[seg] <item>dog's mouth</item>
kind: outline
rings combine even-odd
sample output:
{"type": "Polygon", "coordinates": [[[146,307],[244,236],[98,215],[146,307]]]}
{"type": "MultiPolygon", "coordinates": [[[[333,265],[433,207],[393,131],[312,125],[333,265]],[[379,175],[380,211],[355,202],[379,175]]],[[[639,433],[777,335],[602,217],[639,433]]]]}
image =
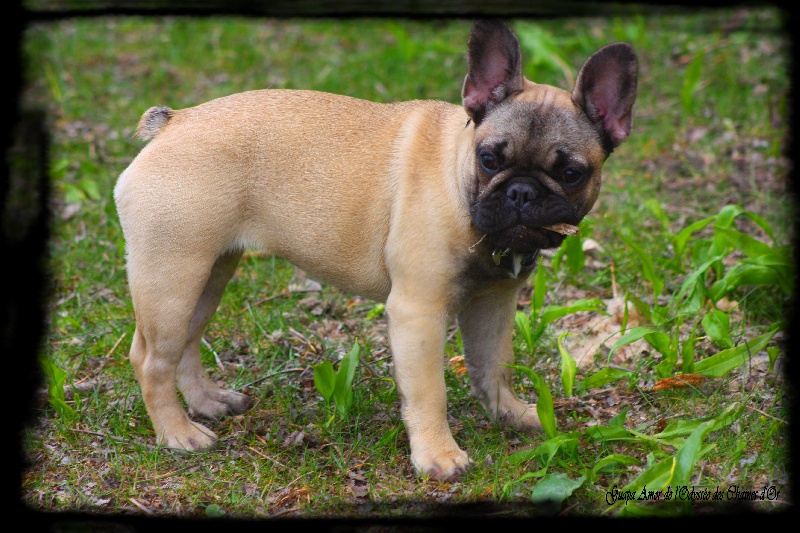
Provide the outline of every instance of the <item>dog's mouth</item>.
{"type": "Polygon", "coordinates": [[[564,196],[553,191],[536,179],[524,177],[518,177],[508,180],[470,208],[470,215],[476,229],[485,235],[488,242],[497,248],[508,249],[521,253],[529,253],[539,249],[555,248],[560,246],[566,236],[577,234],[577,226],[581,216],[564,196]]]}
{"type": "MultiPolygon", "coordinates": [[[[486,240],[492,245],[497,248],[504,249],[509,249],[521,253],[531,253],[537,250],[544,249],[555,248],[559,247],[568,234],[553,230],[553,225],[545,227],[529,227],[525,225],[519,224],[502,230],[487,233],[486,240]]],[[[576,226],[565,224],[572,228],[576,228],[576,226]]],[[[565,228],[557,228],[561,231],[565,228]]]]}

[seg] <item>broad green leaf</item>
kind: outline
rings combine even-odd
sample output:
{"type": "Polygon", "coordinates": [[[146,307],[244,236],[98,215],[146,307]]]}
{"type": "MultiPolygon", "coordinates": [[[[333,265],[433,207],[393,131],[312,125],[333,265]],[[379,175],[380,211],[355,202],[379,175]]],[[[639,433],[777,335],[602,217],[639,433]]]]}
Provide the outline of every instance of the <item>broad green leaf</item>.
{"type": "Polygon", "coordinates": [[[86,195],[84,191],[79,187],[70,183],[66,183],[63,185],[64,189],[64,195],[66,203],[78,203],[86,199],[86,195]]]}
{"type": "Polygon", "coordinates": [[[654,298],[657,298],[663,290],[664,283],[653,264],[652,258],[652,254],[636,243],[632,241],[629,237],[619,232],[615,232],[637,255],[642,265],[642,274],[651,284],[653,288],[654,298]]]}
{"type": "Polygon", "coordinates": [[[712,425],[710,431],[716,431],[733,423],[741,414],[744,408],[736,404],[731,404],[718,415],[712,418],[704,420],[697,419],[687,420],[679,420],[668,424],[663,431],[652,436],[659,439],[665,439],[673,437],[690,435],[699,427],[707,422],[711,421],[712,425]]]}
{"type": "Polygon", "coordinates": [[[533,383],[538,397],[536,406],[538,415],[544,431],[548,438],[554,438],[557,432],[555,422],[554,408],[551,394],[547,385],[533,370],[525,366],[519,365],[506,365],[511,368],[521,372],[528,376],[533,383]]]}
{"type": "Polygon", "coordinates": [[[513,465],[519,465],[527,462],[537,458],[537,449],[528,449],[515,452],[508,456],[506,460],[513,465]]]}
{"type": "Polygon", "coordinates": [[[688,296],[682,301],[678,310],[676,313],[679,316],[694,315],[700,311],[704,305],[707,294],[703,277],[702,276],[697,278],[695,285],[688,290],[688,296]]]}
{"type": "Polygon", "coordinates": [[[776,241],[772,228],[767,221],[760,216],[754,213],[747,211],[741,213],[748,218],[749,218],[765,231],[765,232],[770,238],[774,244],[776,241]]]}
{"type": "Polygon", "coordinates": [[[367,314],[364,320],[370,321],[380,317],[384,315],[385,309],[385,304],[380,303],[373,306],[367,314]]]}
{"type": "Polygon", "coordinates": [[[645,487],[651,490],[663,490],[672,484],[673,477],[677,459],[673,456],[663,460],[647,468],[629,484],[625,486],[623,490],[634,490],[638,491],[645,487]]]}
{"type": "Polygon", "coordinates": [[[546,272],[542,265],[542,259],[539,255],[532,299],[531,323],[535,323],[542,309],[546,288],[546,272]]]}
{"type": "Polygon", "coordinates": [[[330,401],[334,392],[336,380],[336,375],[332,363],[326,360],[314,367],[314,383],[316,388],[326,401],[330,401]]]}
{"type": "Polygon", "coordinates": [[[789,248],[775,248],[775,249],[771,249],[769,253],[760,256],[747,258],[741,263],[761,266],[775,267],[779,272],[784,270],[788,272],[795,267],[789,248]]]}
{"type": "MultiPolygon", "coordinates": [[[[626,293],[626,299],[630,301],[634,304],[635,309],[643,316],[646,322],[652,322],[652,315],[650,306],[645,302],[635,295],[626,293]]],[[[621,334],[627,334],[627,323],[625,327],[621,328],[621,334]]]]}
{"type": "Polygon", "coordinates": [[[715,219],[715,229],[726,229],[731,227],[735,218],[744,212],[738,205],[725,205],[716,216],[715,219]]]}
{"type": "Polygon", "coordinates": [[[547,467],[560,449],[565,449],[569,454],[573,454],[577,450],[578,440],[573,434],[559,434],[554,437],[550,438],[533,449],[519,451],[508,456],[507,460],[514,465],[518,465],[526,462],[535,459],[542,465],[547,467]]]}
{"type": "Polygon", "coordinates": [[[631,456],[620,454],[611,454],[598,461],[593,467],[591,471],[591,477],[593,480],[598,472],[612,465],[621,465],[625,466],[629,465],[640,464],[640,460],[631,456]]]}
{"type": "Polygon", "coordinates": [[[724,277],[713,284],[710,290],[710,296],[713,301],[717,301],[731,292],[742,286],[761,286],[776,285],[785,293],[791,289],[792,285],[792,281],[790,277],[785,275],[781,275],[775,268],[768,266],[763,266],[746,261],[743,261],[733,266],[726,272],[724,277]]]}
{"type": "Polygon", "coordinates": [[[539,481],[534,488],[531,498],[533,502],[537,503],[547,501],[560,506],[565,499],[572,495],[574,491],[582,486],[586,479],[585,474],[577,479],[572,479],[563,473],[559,472],[547,474],[539,481]]]}
{"type": "Polygon", "coordinates": [[[694,373],[694,356],[696,340],[696,335],[697,321],[695,324],[689,337],[685,342],[681,350],[682,366],[683,373],[694,373]]]}
{"type": "Polygon", "coordinates": [[[703,441],[714,425],[715,420],[710,420],[701,424],[692,432],[678,451],[675,457],[675,467],[673,480],[676,485],[688,485],[692,471],[696,462],[699,458],[701,454],[703,441]]]}
{"type": "Polygon", "coordinates": [[[67,374],[66,372],[45,358],[42,362],[43,369],[48,380],[48,400],[61,417],[66,417],[75,413],[75,409],[66,403],[66,396],[64,390],[64,386],[67,374]]]}
{"type": "Polygon", "coordinates": [[[641,442],[657,445],[666,445],[678,448],[684,443],[684,439],[675,437],[668,438],[664,439],[655,437],[644,433],[639,432],[630,428],[629,432],[632,436],[638,438],[641,442]]]}
{"type": "Polygon", "coordinates": [[[694,372],[708,377],[720,377],[749,361],[751,357],[763,349],[775,334],[778,329],[773,329],[770,331],[749,341],[746,341],[736,347],[723,350],[714,355],[699,361],[696,361],[694,365],[694,372]]]}
{"type": "Polygon", "coordinates": [[[620,426],[624,427],[625,419],[630,408],[630,404],[626,404],[621,407],[619,412],[610,419],[609,418],[608,425],[611,426],[620,426]]]}
{"type": "Polygon", "coordinates": [[[673,372],[678,357],[676,345],[677,340],[660,331],[653,331],[644,337],[649,344],[663,356],[662,361],[656,366],[656,370],[658,378],[664,378],[670,376],[673,372]]]}
{"type": "Polygon", "coordinates": [[[605,367],[584,379],[580,384],[580,387],[584,390],[600,387],[617,380],[628,376],[633,372],[615,368],[605,367]]]}
{"type": "Polygon", "coordinates": [[[768,372],[774,372],[774,365],[777,358],[779,354],[779,351],[777,347],[769,347],[766,349],[768,356],[769,361],[768,368],[768,372]]]}
{"type": "Polygon", "coordinates": [[[690,115],[694,114],[694,110],[697,104],[695,94],[699,88],[702,72],[704,55],[701,51],[689,62],[683,80],[680,93],[680,100],[685,114],[690,115]]]}
{"type": "Polygon", "coordinates": [[[653,327],[644,326],[640,326],[631,329],[616,342],[612,347],[608,356],[609,360],[615,351],[622,346],[626,345],[639,340],[643,338],[647,335],[654,332],[653,327]]]}
{"type": "Polygon", "coordinates": [[[577,371],[576,361],[566,349],[563,345],[563,339],[570,333],[565,333],[560,335],[557,342],[558,348],[561,358],[561,378],[566,397],[572,397],[573,387],[577,371]]]}
{"type": "Polygon", "coordinates": [[[605,303],[598,299],[588,299],[586,300],[578,300],[567,306],[559,306],[555,305],[546,307],[542,313],[539,323],[539,328],[543,328],[553,322],[570,314],[586,311],[597,311],[604,312],[605,303]]]}
{"type": "Polygon", "coordinates": [[[80,187],[86,195],[86,196],[92,200],[97,201],[101,200],[103,196],[100,191],[97,181],[89,178],[84,178],[79,183],[80,187]]]}
{"type": "Polygon", "coordinates": [[[625,427],[616,425],[612,426],[604,426],[599,425],[586,428],[586,433],[594,440],[602,442],[624,440],[638,440],[637,437],[633,436],[625,427]]]}
{"type": "Polygon", "coordinates": [[[336,375],[334,392],[333,396],[336,404],[337,411],[342,418],[346,415],[353,403],[353,397],[352,382],[359,359],[359,353],[360,347],[357,341],[351,350],[342,360],[336,375]]]}
{"type": "Polygon", "coordinates": [[[644,336],[645,339],[655,350],[664,355],[668,355],[672,352],[671,340],[668,335],[660,331],[652,331],[644,336]]]}
{"type": "Polygon", "coordinates": [[[730,325],[729,316],[724,312],[715,309],[704,316],[702,320],[703,329],[713,342],[724,348],[732,348],[734,345],[730,332],[730,325]]]}
{"type": "Polygon", "coordinates": [[[582,240],[580,235],[567,236],[561,246],[565,249],[566,260],[566,264],[570,273],[574,275],[581,271],[584,267],[586,257],[582,247],[582,240]]]}
{"type": "Polygon", "coordinates": [[[515,321],[519,331],[523,338],[528,348],[529,352],[533,353],[535,346],[535,340],[532,333],[531,319],[524,311],[517,311],[515,315],[515,321]]]}
{"type": "MultiPolygon", "coordinates": [[[[715,262],[722,260],[725,256],[725,254],[721,255],[715,255],[709,259],[708,259],[688,274],[684,280],[678,293],[675,297],[675,300],[681,300],[686,291],[695,286],[700,278],[705,274],[708,269],[712,267],[715,262]]],[[[716,301],[720,298],[718,298],[713,301],[716,301]]]]}
{"type": "Polygon", "coordinates": [[[715,220],[715,217],[707,217],[688,226],[679,232],[674,239],[675,263],[679,263],[685,249],[686,245],[693,233],[702,229],[715,220]]]}
{"type": "Polygon", "coordinates": [[[381,448],[382,446],[390,445],[395,443],[399,434],[401,428],[402,427],[398,426],[385,432],[381,437],[377,443],[377,447],[381,448]]]}
{"type": "Polygon", "coordinates": [[[205,509],[205,515],[210,518],[217,518],[225,516],[226,512],[217,504],[209,504],[205,509]]]}
{"type": "Polygon", "coordinates": [[[359,359],[359,351],[360,347],[358,342],[356,342],[350,352],[341,360],[339,368],[336,375],[336,391],[339,392],[346,390],[350,390],[352,387],[352,382],[359,359]]]}
{"type": "Polygon", "coordinates": [[[768,245],[752,237],[737,230],[716,227],[715,233],[722,235],[729,243],[749,257],[752,258],[771,254],[774,249],[768,245]]]}

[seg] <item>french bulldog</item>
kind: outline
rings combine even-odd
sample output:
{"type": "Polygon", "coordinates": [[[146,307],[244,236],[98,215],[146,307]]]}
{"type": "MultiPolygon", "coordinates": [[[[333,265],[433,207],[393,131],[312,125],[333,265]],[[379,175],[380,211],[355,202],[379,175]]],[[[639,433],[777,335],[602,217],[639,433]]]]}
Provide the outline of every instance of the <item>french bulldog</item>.
{"type": "Polygon", "coordinates": [[[447,326],[457,319],[473,395],[498,422],[526,431],[540,427],[535,405],[523,402],[512,389],[512,335],[518,292],[530,275],[538,250],[557,247],[591,209],[600,191],[603,162],[630,135],[638,72],[637,55],[627,43],[608,44],[590,56],[581,67],[572,92],[530,81],[523,76],[519,40],[506,24],[493,20],[476,22],[469,36],[461,105],[423,100],[383,104],[311,90],[253,90],[181,110],[155,106],[143,114],[135,135],[149,142],[117,180],[114,196],[126,243],[127,275],[137,323],[129,355],[159,444],[192,452],[213,446],[217,435],[194,419],[241,413],[252,405],[247,395],[216,385],[202,369],[200,340],[245,249],[256,248],[284,258],[316,279],[385,304],[395,379],[401,398],[401,413],[410,442],[411,461],[419,475],[443,481],[458,479],[472,462],[455,441],[448,425],[443,351],[447,326]],[[190,417],[179,402],[178,389],[187,403],[190,417]]]}

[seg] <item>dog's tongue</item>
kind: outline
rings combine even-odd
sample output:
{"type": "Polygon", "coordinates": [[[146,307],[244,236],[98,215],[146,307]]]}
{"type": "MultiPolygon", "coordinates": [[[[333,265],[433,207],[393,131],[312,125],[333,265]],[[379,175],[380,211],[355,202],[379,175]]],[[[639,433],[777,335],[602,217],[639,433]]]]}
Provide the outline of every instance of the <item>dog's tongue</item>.
{"type": "Polygon", "coordinates": [[[579,228],[573,225],[564,223],[560,223],[552,225],[543,227],[543,228],[563,235],[570,236],[579,234],[579,228]]]}

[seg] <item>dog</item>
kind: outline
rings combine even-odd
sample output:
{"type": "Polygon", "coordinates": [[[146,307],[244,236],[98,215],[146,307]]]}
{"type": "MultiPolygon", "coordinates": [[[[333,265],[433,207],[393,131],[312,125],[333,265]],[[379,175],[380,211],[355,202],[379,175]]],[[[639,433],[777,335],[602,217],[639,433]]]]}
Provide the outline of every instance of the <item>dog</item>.
{"type": "Polygon", "coordinates": [[[519,40],[506,24],[491,19],[474,23],[467,45],[467,72],[461,89],[462,105],[426,100],[381,104],[341,95],[302,90],[258,90],[235,94],[182,110],[154,106],[143,114],[135,135],[149,142],[117,180],[114,196],[126,244],[127,276],[137,324],[129,355],[159,444],[192,452],[213,446],[217,435],[189,416],[179,402],[179,389],[192,416],[210,419],[243,412],[252,405],[249,396],[218,386],[205,374],[200,357],[200,340],[245,249],[254,248],[282,257],[319,280],[385,304],[394,372],[414,467],[419,476],[444,481],[458,479],[472,462],[455,441],[448,425],[443,346],[448,325],[458,320],[473,394],[496,421],[524,431],[541,428],[534,406],[520,400],[512,389],[512,335],[518,292],[531,273],[538,250],[557,247],[592,208],[600,191],[603,162],[631,133],[639,64],[633,48],[624,42],[607,45],[590,56],[579,71],[573,92],[529,81],[523,76],[519,40]]]}

